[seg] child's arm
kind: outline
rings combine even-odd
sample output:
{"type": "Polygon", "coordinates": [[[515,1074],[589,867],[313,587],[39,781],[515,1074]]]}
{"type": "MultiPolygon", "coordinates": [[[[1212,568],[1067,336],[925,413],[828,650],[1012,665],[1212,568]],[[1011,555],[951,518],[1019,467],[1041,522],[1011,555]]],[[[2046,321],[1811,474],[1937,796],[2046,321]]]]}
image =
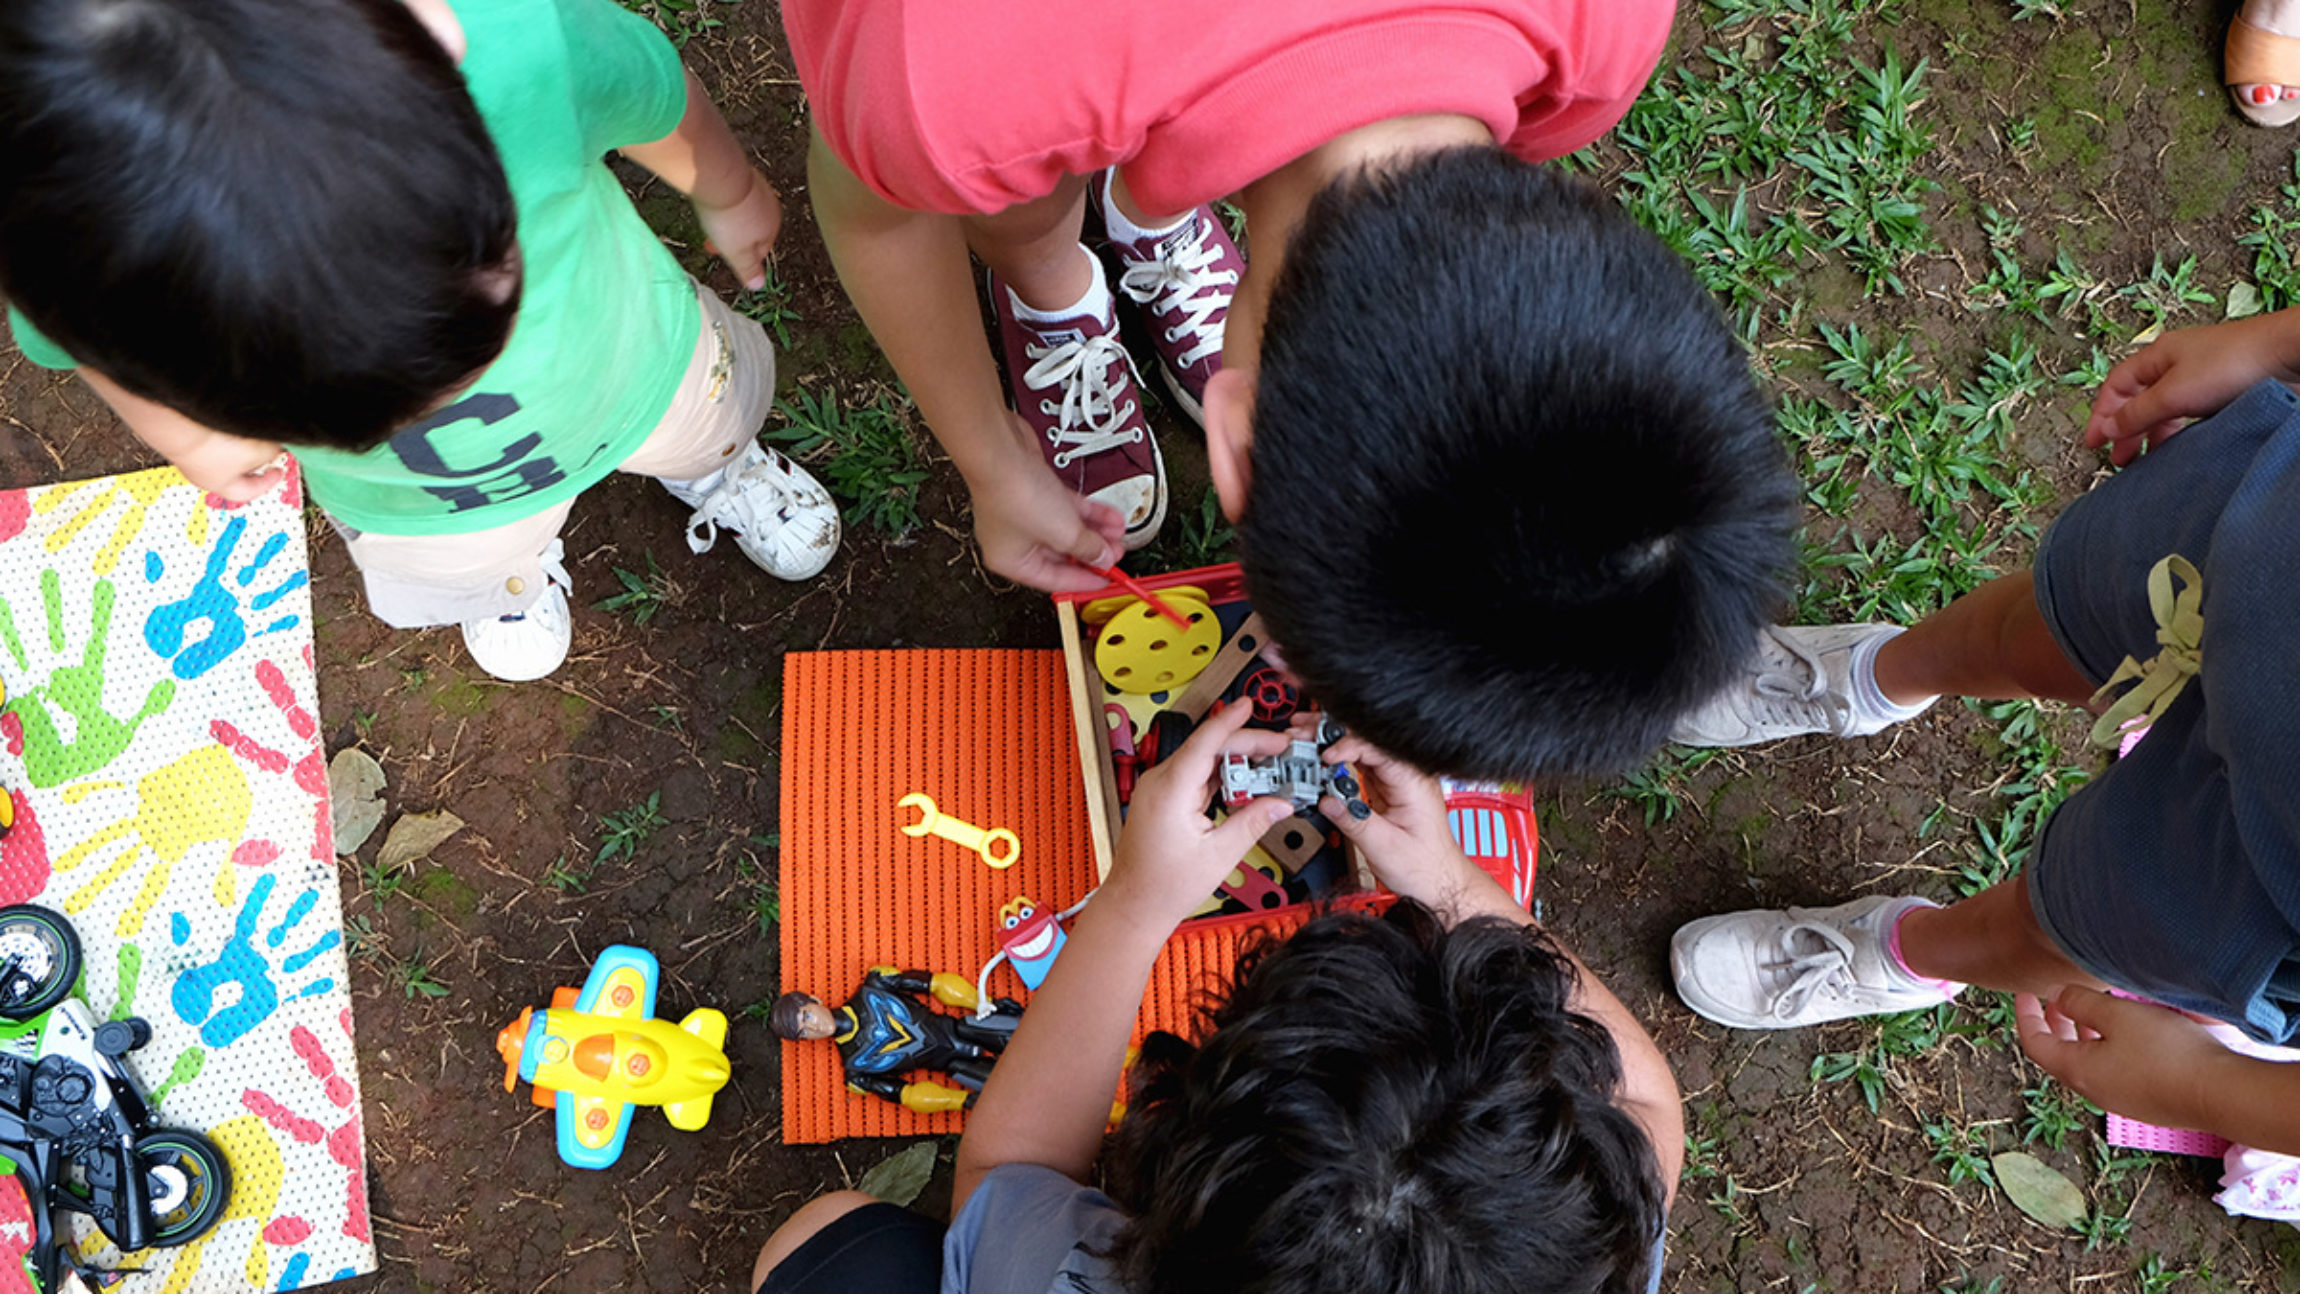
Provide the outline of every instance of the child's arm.
{"type": "MultiPolygon", "coordinates": [[[[1346,737],[1329,749],[1328,759],[1350,762],[1377,791],[1382,808],[1368,819],[1355,820],[1330,796],[1325,813],[1360,848],[1380,881],[1393,892],[1423,902],[1450,924],[1482,915],[1525,925],[1537,924],[1492,878],[1465,857],[1448,828],[1442,790],[1435,779],[1392,758],[1357,737],[1346,737]]],[[[1580,981],[1572,1007],[1605,1026],[1622,1058],[1623,1078],[1618,1104],[1642,1125],[1654,1149],[1663,1185],[1665,1209],[1672,1202],[1683,1164],[1685,1133],[1681,1093],[1665,1058],[1640,1022],[1575,953],[1557,944],[1574,965],[1580,981]]]]}
{"type": "Polygon", "coordinates": [[[1124,522],[1115,509],[1083,499],[1054,476],[1024,423],[1008,410],[980,319],[963,224],[958,216],[900,209],[872,192],[815,134],[809,156],[809,193],[822,236],[848,295],[969,488],[984,564],[1000,575],[1046,591],[1071,591],[1100,587],[1104,580],[1072,562],[1107,566],[1118,558],[1124,522]]]}
{"type": "Polygon", "coordinates": [[[691,199],[706,237],[706,249],[722,258],[745,287],[756,290],[766,286],[765,264],[772,254],[782,220],[781,202],[773,185],[754,166],[709,96],[691,71],[687,73],[687,110],[677,129],[661,140],[622,148],[621,153],[691,199]]]}
{"type": "Polygon", "coordinates": [[[1161,948],[1179,923],[1235,868],[1264,830],[1293,811],[1283,800],[1257,799],[1215,825],[1203,815],[1214,786],[1218,756],[1225,746],[1251,754],[1277,754],[1286,744],[1282,733],[1240,732],[1252,709],[1238,704],[1208,719],[1181,749],[1142,778],[1133,798],[1110,876],[1078,917],[1067,943],[1001,1057],[969,1117],[958,1151],[952,1206],[954,1219],[990,1169],[1009,1163],[1041,1165],[1080,1181],[1086,1178],[1100,1147],[1145,987],[1161,948]]]}
{"type": "Polygon", "coordinates": [[[2300,306],[2271,314],[2168,333],[2113,368],[2095,399],[2084,438],[2090,448],[2110,447],[2113,462],[2121,466],[2135,458],[2143,447],[2175,434],[2187,419],[2211,416],[2264,376],[2288,383],[2300,382],[2300,306]]]}
{"type": "Polygon", "coordinates": [[[136,437],[178,469],[192,484],[231,503],[245,503],[258,497],[280,483],[286,468],[282,444],[237,436],[213,430],[168,407],[130,393],[96,370],[83,366],[76,370],[81,379],[109,405],[136,437]]]}
{"type": "Polygon", "coordinates": [[[2095,1104],[2127,1117],[2164,1126],[2206,1131],[2244,1145],[2288,1155],[2300,1155],[2300,1063],[2279,1063],[2248,1056],[2225,1047],[2192,1019],[2172,1010],[2073,986],[2063,989],[2049,1006],[2028,993],[2015,999],[2022,1048],[2029,1058],[2095,1104]]]}

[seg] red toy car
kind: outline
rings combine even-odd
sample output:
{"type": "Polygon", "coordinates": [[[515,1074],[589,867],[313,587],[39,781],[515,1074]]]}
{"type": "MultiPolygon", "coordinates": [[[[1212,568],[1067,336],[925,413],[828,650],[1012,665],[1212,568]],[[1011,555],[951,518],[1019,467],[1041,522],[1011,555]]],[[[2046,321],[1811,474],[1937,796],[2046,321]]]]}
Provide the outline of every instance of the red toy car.
{"type": "Polygon", "coordinates": [[[1520,906],[1531,909],[1538,859],[1538,837],[1531,790],[1519,784],[1466,782],[1443,779],[1449,826],[1466,856],[1493,877],[1520,906]]]}

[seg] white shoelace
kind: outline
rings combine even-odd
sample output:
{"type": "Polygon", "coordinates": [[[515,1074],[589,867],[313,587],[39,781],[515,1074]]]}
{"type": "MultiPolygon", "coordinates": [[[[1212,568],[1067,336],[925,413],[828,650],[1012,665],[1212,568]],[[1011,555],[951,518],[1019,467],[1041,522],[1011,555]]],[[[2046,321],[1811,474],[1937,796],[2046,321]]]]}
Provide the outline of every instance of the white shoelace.
{"type": "Polygon", "coordinates": [[[1230,305],[1239,276],[1235,270],[1210,268],[1220,259],[1220,248],[1209,243],[1210,228],[1202,218],[1194,218],[1184,236],[1162,243],[1158,257],[1128,265],[1118,284],[1130,298],[1153,309],[1160,317],[1179,310],[1183,318],[1165,331],[1169,343],[1190,337],[1193,345],[1179,357],[1185,367],[1220,352],[1223,334],[1212,326],[1212,316],[1230,305]],[[1164,252],[1170,243],[1173,254],[1164,252]]]}
{"type": "Polygon", "coordinates": [[[1778,1019],[1792,1019],[1815,995],[1844,996],[1844,987],[1852,982],[1853,945],[1841,932],[1825,924],[1797,923],[1784,930],[1780,938],[1782,960],[1764,969],[1794,976],[1773,998],[1771,1012],[1778,1019]],[[1824,946],[1810,953],[1797,953],[1797,935],[1810,933],[1821,940],[1824,946]]]}
{"type": "Polygon", "coordinates": [[[1768,643],[1786,653],[1788,659],[1773,661],[1754,678],[1752,708],[1766,725],[1807,724],[1818,718],[1829,731],[1842,734],[1851,726],[1851,708],[1845,700],[1828,692],[1826,669],[1818,655],[1793,638],[1768,628],[1766,632],[1768,643]],[[1801,676],[1794,668],[1803,665],[1801,676]]]}
{"type": "Polygon", "coordinates": [[[754,542],[763,541],[788,519],[782,510],[787,506],[787,475],[771,457],[761,457],[729,471],[693,511],[687,525],[687,538],[693,553],[710,552],[722,527],[751,537],[754,542]]]}
{"type": "Polygon", "coordinates": [[[1141,440],[1142,429],[1119,430],[1136,410],[1133,401],[1120,402],[1127,389],[1125,348],[1113,334],[1046,345],[1025,341],[1024,354],[1033,361],[1024,373],[1024,384],[1032,390],[1061,390],[1061,401],[1041,400],[1040,412],[1057,419],[1057,426],[1048,433],[1051,442],[1065,447],[1052,459],[1055,469],[1066,468],[1073,459],[1141,440]]]}

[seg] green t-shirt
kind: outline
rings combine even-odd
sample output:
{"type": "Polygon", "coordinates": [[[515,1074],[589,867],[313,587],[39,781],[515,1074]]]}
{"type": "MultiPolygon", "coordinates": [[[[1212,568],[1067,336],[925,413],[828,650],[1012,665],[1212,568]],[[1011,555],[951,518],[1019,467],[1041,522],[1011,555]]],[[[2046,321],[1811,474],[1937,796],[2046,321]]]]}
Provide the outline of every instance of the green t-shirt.
{"type": "MultiPolygon", "coordinates": [[[[519,315],[505,351],[458,400],[362,454],[302,445],[295,450],[313,499],[337,519],[359,530],[402,535],[463,534],[517,521],[572,497],[614,470],[648,436],[668,408],[695,348],[701,320],[692,283],[640,217],[602,159],[611,149],[667,137],[684,116],[688,93],[679,56],[654,25],[607,0],[451,0],[468,40],[462,72],[503,160],[517,209],[525,281],[519,315]]],[[[72,359],[10,309],[8,322],[25,357],[50,368],[73,368],[72,359]]]]}

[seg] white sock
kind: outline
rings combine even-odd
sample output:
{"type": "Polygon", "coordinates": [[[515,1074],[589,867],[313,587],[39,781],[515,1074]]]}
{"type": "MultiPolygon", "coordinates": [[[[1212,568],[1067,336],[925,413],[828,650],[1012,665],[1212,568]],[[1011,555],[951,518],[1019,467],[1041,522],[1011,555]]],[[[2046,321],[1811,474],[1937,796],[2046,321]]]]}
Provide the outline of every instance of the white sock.
{"type": "Polygon", "coordinates": [[[1162,228],[1146,229],[1138,226],[1125,216],[1112,194],[1115,173],[1104,176],[1102,208],[1106,230],[1114,241],[1132,243],[1160,239],[1182,228],[1197,216],[1195,211],[1188,212],[1162,228]]]}
{"type": "Polygon", "coordinates": [[[1929,708],[1939,697],[1931,696],[1909,705],[1895,703],[1884,695],[1875,678],[1875,659],[1882,645],[1906,631],[1897,627],[1862,640],[1855,645],[1848,665],[1855,704],[1869,714],[1896,722],[1912,718],[1929,708]]]}
{"type": "Polygon", "coordinates": [[[708,495],[722,482],[726,469],[722,467],[714,470],[705,476],[678,483],[680,488],[703,495],[708,495]]]}
{"type": "Polygon", "coordinates": [[[1031,323],[1048,324],[1088,314],[1098,320],[1112,319],[1113,299],[1099,260],[1081,244],[1078,249],[1091,266],[1091,279],[1087,291],[1078,301],[1067,306],[1051,310],[1041,310],[1026,303],[1009,287],[1007,293],[1018,318],[1031,323]]]}

